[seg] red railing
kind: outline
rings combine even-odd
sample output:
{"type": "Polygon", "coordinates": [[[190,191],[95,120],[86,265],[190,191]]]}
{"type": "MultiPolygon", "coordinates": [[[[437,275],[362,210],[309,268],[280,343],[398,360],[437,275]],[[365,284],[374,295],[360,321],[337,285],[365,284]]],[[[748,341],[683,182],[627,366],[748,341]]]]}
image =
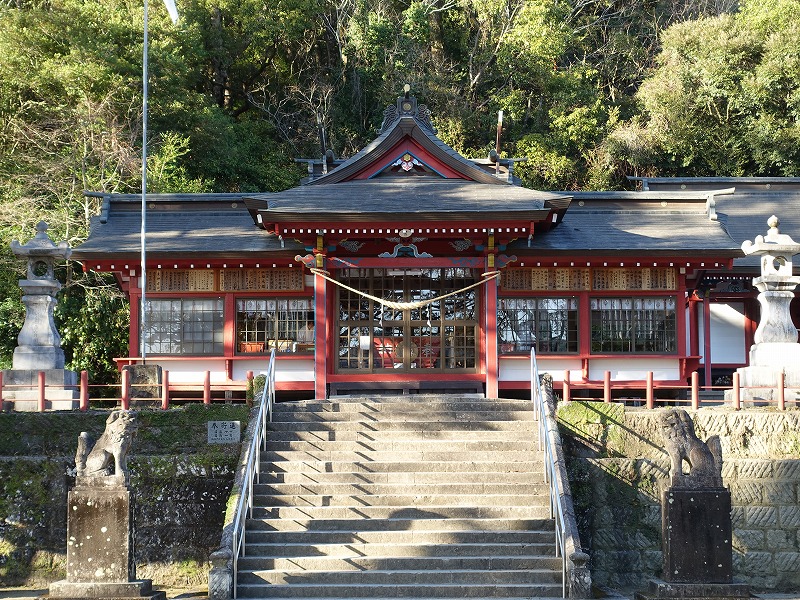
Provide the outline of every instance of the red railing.
{"type": "MultiPolygon", "coordinates": [[[[715,405],[727,405],[736,410],[741,409],[743,402],[743,392],[749,389],[762,390],[770,386],[761,385],[750,388],[741,386],[739,373],[733,372],[731,386],[701,386],[697,371],[691,373],[690,382],[688,386],[662,384],[655,381],[654,372],[647,372],[645,380],[611,380],[611,371],[605,371],[603,381],[589,381],[571,382],[569,370],[563,372],[561,385],[562,399],[567,402],[577,399],[601,400],[607,403],[613,402],[634,403],[640,405],[643,401],[645,408],[652,409],[659,403],[669,404],[688,403],[694,411],[702,405],[702,392],[716,392],[721,395],[730,389],[729,400],[714,398],[705,402],[715,405]],[[614,390],[643,391],[644,398],[627,397],[614,399],[613,394],[614,390]],[[602,390],[602,397],[576,398],[574,392],[578,390],[602,390]],[[657,398],[658,391],[672,393],[667,397],[657,398]]],[[[775,405],[780,410],[786,410],[786,390],[797,391],[800,398],[800,388],[785,386],[785,373],[779,372],[773,387],[776,391],[776,400],[758,398],[751,401],[758,405],[775,405]]]]}
{"type": "MultiPolygon", "coordinates": [[[[56,399],[52,393],[48,399],[48,390],[72,390],[77,393],[78,407],[80,411],[87,411],[91,400],[118,404],[121,409],[129,409],[133,397],[131,392],[137,387],[152,387],[158,384],[131,384],[129,370],[122,370],[120,384],[89,384],[88,371],[80,371],[78,385],[47,384],[45,371],[39,371],[35,384],[6,384],[0,370],[0,410],[10,406],[13,411],[16,402],[35,403],[37,412],[44,412],[55,402],[69,402],[69,399],[60,398],[56,399]],[[15,391],[26,391],[26,399],[13,398],[15,391]],[[115,389],[119,392],[108,396],[102,394],[101,390],[107,392],[115,389]],[[91,395],[93,389],[97,394],[91,395]]],[[[184,383],[170,383],[168,370],[163,370],[161,385],[161,408],[167,410],[173,400],[188,401],[200,401],[209,406],[213,400],[229,400],[227,392],[236,391],[246,393],[253,379],[253,372],[248,370],[245,382],[229,381],[222,383],[212,383],[210,371],[204,371],[202,383],[198,384],[184,383]]]]}
{"type": "MultiPolygon", "coordinates": [[[[656,381],[653,372],[647,372],[645,380],[612,380],[610,371],[605,371],[603,381],[571,381],[569,371],[565,371],[561,384],[561,399],[567,402],[577,399],[574,392],[590,390],[594,393],[602,392],[602,396],[592,395],[591,400],[642,404],[651,410],[659,404],[687,403],[694,409],[698,409],[703,401],[701,392],[721,392],[731,390],[729,401],[718,398],[704,400],[714,405],[725,404],[738,411],[743,405],[743,394],[748,388],[741,386],[738,373],[733,373],[731,386],[701,386],[697,371],[692,373],[689,386],[669,385],[656,381]],[[614,393],[622,390],[638,393],[643,393],[643,397],[614,398],[614,393]],[[669,392],[669,397],[660,397],[664,392],[669,392]]],[[[8,392],[23,390],[28,392],[25,403],[35,402],[36,410],[42,412],[48,409],[48,401],[52,405],[53,397],[48,398],[48,389],[61,390],[73,388],[77,393],[79,410],[88,411],[90,400],[117,403],[123,409],[129,409],[133,397],[131,393],[135,387],[152,387],[157,384],[131,384],[128,370],[122,370],[120,384],[90,384],[87,371],[81,371],[78,384],[74,386],[47,385],[45,371],[39,373],[35,384],[19,385],[6,384],[0,370],[0,408],[14,408],[15,399],[8,397],[8,392]],[[108,390],[118,389],[118,393],[108,395],[108,390]]],[[[162,375],[160,400],[162,409],[167,410],[173,401],[201,401],[208,406],[215,400],[230,400],[229,392],[246,392],[253,377],[253,371],[248,371],[244,382],[231,380],[220,383],[211,383],[211,371],[204,371],[201,383],[171,383],[169,370],[163,370],[162,375]]],[[[773,387],[776,391],[775,400],[759,399],[753,401],[760,405],[773,405],[783,411],[786,406],[786,391],[790,390],[800,396],[800,388],[786,387],[784,374],[780,372],[773,387]]]]}

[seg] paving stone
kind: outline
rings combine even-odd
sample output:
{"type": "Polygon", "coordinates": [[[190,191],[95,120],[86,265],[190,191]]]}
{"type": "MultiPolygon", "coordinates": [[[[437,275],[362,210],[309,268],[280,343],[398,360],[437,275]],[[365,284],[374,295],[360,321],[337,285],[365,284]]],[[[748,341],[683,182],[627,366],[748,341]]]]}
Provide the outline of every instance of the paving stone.
{"type": "Polygon", "coordinates": [[[800,570],[800,553],[796,552],[776,552],[774,558],[776,571],[781,572],[795,572],[800,570]]]}
{"type": "Polygon", "coordinates": [[[751,506],[746,508],[746,522],[753,527],[760,527],[764,528],[769,527],[773,527],[777,525],[777,510],[775,507],[763,506],[751,506]]]}
{"type": "Polygon", "coordinates": [[[736,461],[737,476],[739,480],[746,479],[762,479],[772,477],[773,473],[773,461],[769,460],[751,460],[741,459],[736,461]]]}
{"type": "Polygon", "coordinates": [[[764,501],[769,504],[777,505],[784,504],[791,504],[795,502],[795,493],[796,483],[792,482],[784,482],[766,481],[762,483],[764,487],[763,495],[764,501]]]}
{"type": "Polygon", "coordinates": [[[749,506],[754,505],[761,504],[762,498],[763,486],[761,482],[743,481],[742,480],[731,483],[730,488],[732,496],[732,500],[733,504],[749,506]]]}
{"type": "Polygon", "coordinates": [[[781,529],[771,529],[766,531],[767,543],[767,548],[772,551],[796,549],[794,532],[781,529]]]}
{"type": "Polygon", "coordinates": [[[744,555],[742,566],[744,571],[751,574],[770,575],[774,573],[774,565],[773,554],[770,552],[755,551],[757,552],[749,552],[744,555]]]}
{"type": "Polygon", "coordinates": [[[744,506],[733,506],[731,510],[731,515],[732,523],[733,527],[743,527],[746,523],[746,512],[744,506]]]}
{"type": "Polygon", "coordinates": [[[744,553],[745,552],[757,550],[765,550],[765,544],[766,536],[764,530],[740,529],[733,530],[733,547],[735,551],[744,553]]]}
{"type": "Polygon", "coordinates": [[[791,528],[795,529],[800,527],[800,506],[794,505],[782,505],[778,507],[779,525],[784,528],[791,528]]]}
{"type": "Polygon", "coordinates": [[[780,460],[778,461],[774,461],[774,478],[780,480],[800,481],[800,460],[780,460]]]}

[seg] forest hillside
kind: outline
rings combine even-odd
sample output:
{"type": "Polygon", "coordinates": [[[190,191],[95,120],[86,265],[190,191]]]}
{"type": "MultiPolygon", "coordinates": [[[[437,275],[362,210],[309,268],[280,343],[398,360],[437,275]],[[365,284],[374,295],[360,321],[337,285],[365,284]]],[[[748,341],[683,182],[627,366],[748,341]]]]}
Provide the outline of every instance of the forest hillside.
{"type": "MultiPolygon", "coordinates": [[[[351,155],[375,136],[385,109],[408,83],[420,102],[429,105],[440,138],[468,157],[485,157],[494,146],[498,111],[504,111],[501,155],[528,159],[515,170],[526,186],[541,189],[614,189],[627,187],[629,175],[800,176],[800,0],[332,0],[177,0],[181,20],[173,25],[160,1],[149,4],[149,192],[274,191],[296,185],[301,174],[293,158],[319,156],[328,148],[341,158],[351,155]]],[[[28,241],[40,219],[48,221],[53,239],[77,245],[86,237],[90,218],[99,212],[99,200],[82,192],[140,192],[141,180],[143,4],[127,0],[4,0],[0,6],[0,368],[8,368],[24,313],[17,284],[23,265],[10,254],[10,240],[28,241]]],[[[83,271],[78,263],[65,266],[57,316],[69,369],[88,369],[94,382],[116,378],[112,357],[127,354],[127,306],[112,280],[83,271]]]]}

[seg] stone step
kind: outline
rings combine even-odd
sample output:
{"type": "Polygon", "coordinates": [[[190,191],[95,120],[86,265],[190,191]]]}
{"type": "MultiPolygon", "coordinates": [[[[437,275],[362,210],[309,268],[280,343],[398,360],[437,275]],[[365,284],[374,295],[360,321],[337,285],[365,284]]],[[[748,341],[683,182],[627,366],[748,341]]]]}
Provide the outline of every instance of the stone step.
{"type": "Polygon", "coordinates": [[[298,440],[286,441],[269,438],[269,450],[274,451],[321,451],[325,452],[340,451],[403,452],[457,452],[516,451],[539,452],[537,439],[521,440],[509,440],[497,439],[473,441],[461,439],[449,440],[419,440],[409,439],[401,440],[369,439],[349,440],[298,440]]]}
{"type": "MultiPolygon", "coordinates": [[[[551,557],[555,556],[555,547],[553,543],[553,532],[543,532],[542,537],[547,540],[535,543],[510,541],[506,543],[500,543],[486,532],[472,532],[480,543],[457,543],[452,533],[446,542],[432,543],[421,542],[417,543],[366,541],[361,543],[260,543],[253,541],[247,535],[247,557],[253,557],[257,560],[265,558],[277,558],[294,560],[301,557],[333,557],[341,559],[358,559],[364,557],[463,557],[524,556],[551,557]],[[479,533],[486,534],[479,538],[479,533]]],[[[498,532],[491,532],[496,536],[502,534],[498,532]]],[[[501,532],[506,534],[519,532],[501,532]]]]}
{"type": "Polygon", "coordinates": [[[522,506],[540,506],[549,501],[549,495],[519,494],[488,494],[482,495],[452,494],[448,495],[436,493],[434,489],[429,493],[414,494],[344,495],[317,494],[297,495],[259,495],[254,498],[255,505],[262,507],[295,507],[301,509],[308,507],[397,507],[401,506],[426,507],[471,507],[486,506],[499,507],[522,506]]]}
{"type": "Polygon", "coordinates": [[[281,442],[307,441],[316,442],[324,441],[363,442],[438,442],[447,443],[451,441],[474,444],[479,443],[490,443],[502,441],[513,442],[538,442],[538,430],[527,427],[521,430],[488,430],[484,431],[472,429],[465,433],[463,429],[443,430],[430,430],[420,426],[412,429],[410,423],[407,429],[385,429],[379,432],[348,429],[308,429],[299,431],[291,430],[270,430],[268,437],[270,444],[281,442]]]}
{"type": "Polygon", "coordinates": [[[347,431],[355,431],[371,433],[377,433],[387,431],[415,431],[423,429],[428,432],[431,437],[435,437],[437,432],[471,432],[480,431],[497,433],[516,431],[530,433],[536,428],[535,423],[529,421],[499,420],[459,421],[449,414],[447,419],[431,421],[425,419],[415,420],[409,418],[398,420],[366,420],[362,421],[348,420],[339,421],[322,419],[302,421],[278,420],[276,414],[274,420],[268,426],[268,431],[332,431],[336,432],[347,431]]]}
{"type": "MultiPolygon", "coordinates": [[[[359,474],[364,473],[385,473],[426,471],[436,473],[472,472],[493,473],[522,472],[543,474],[543,466],[541,461],[516,461],[510,462],[498,460],[494,461],[428,461],[424,463],[409,460],[386,462],[363,460],[359,462],[320,461],[311,460],[303,461],[282,460],[275,462],[266,461],[261,463],[260,468],[261,473],[281,472],[296,473],[320,473],[343,472],[359,474]]],[[[486,481],[495,481],[491,477],[487,476],[486,481]]]]}
{"type": "MultiPolygon", "coordinates": [[[[554,556],[508,555],[502,553],[495,555],[473,556],[396,556],[392,555],[352,556],[341,557],[331,556],[299,557],[264,557],[250,554],[237,560],[241,574],[249,572],[259,576],[273,572],[293,573],[297,571],[306,572],[320,571],[324,573],[354,571],[452,571],[456,570],[465,571],[532,570],[554,570],[560,567],[561,559],[554,556]]],[[[286,581],[274,581],[281,584],[286,581]]]]}
{"type": "Polygon", "coordinates": [[[436,484],[444,481],[448,483],[459,482],[466,484],[484,484],[488,486],[500,484],[538,484],[544,481],[542,464],[535,464],[530,471],[497,472],[477,471],[468,472],[460,471],[448,471],[448,478],[443,479],[441,472],[431,471],[407,471],[363,472],[356,473],[344,471],[338,472],[324,472],[308,470],[304,472],[278,472],[266,470],[266,466],[262,465],[260,480],[261,484],[318,484],[322,485],[333,484],[369,485],[374,484],[408,485],[413,484],[436,484]]]}
{"type": "MultiPolygon", "coordinates": [[[[555,530],[552,520],[541,520],[539,528],[527,530],[517,529],[498,529],[476,530],[472,529],[454,530],[420,529],[366,530],[359,528],[344,530],[283,531],[277,534],[274,530],[256,529],[247,529],[246,534],[247,544],[278,547],[289,545],[306,546],[311,544],[312,547],[338,545],[358,551],[361,546],[375,545],[379,547],[385,545],[398,548],[402,546],[455,548],[465,545],[470,545],[478,548],[495,545],[519,546],[546,545],[554,551],[555,530]]],[[[465,522],[465,527],[476,526],[465,522]]]]}
{"type": "Polygon", "coordinates": [[[308,571],[296,568],[291,570],[282,571],[260,570],[252,571],[240,569],[238,575],[239,586],[250,584],[292,584],[357,585],[408,585],[414,583],[421,586],[448,584],[466,585],[471,584],[560,584],[561,573],[549,568],[527,569],[499,569],[487,570],[453,569],[444,570],[431,567],[431,569],[390,570],[386,569],[334,571],[308,571]]]}
{"type": "Polygon", "coordinates": [[[384,423],[398,422],[402,423],[415,422],[435,423],[440,422],[474,422],[479,423],[500,421],[527,422],[534,422],[534,412],[521,410],[511,411],[446,411],[394,411],[382,413],[375,411],[366,410],[349,412],[310,412],[296,409],[276,411],[273,415],[272,422],[313,422],[348,422],[369,423],[370,421],[384,423]]]}
{"type": "Polygon", "coordinates": [[[301,599],[308,600],[330,598],[368,598],[372,600],[402,598],[406,600],[436,598],[500,598],[526,600],[555,600],[561,598],[561,584],[535,585],[529,583],[513,584],[434,584],[424,582],[420,584],[371,584],[334,586],[330,584],[311,584],[273,585],[269,584],[253,585],[238,585],[236,594],[241,598],[301,599]]]}
{"type": "Polygon", "coordinates": [[[447,411],[468,412],[513,411],[531,411],[535,408],[530,400],[469,400],[465,399],[455,400],[444,400],[438,399],[425,402],[411,402],[368,400],[345,402],[334,402],[304,401],[288,403],[281,403],[274,405],[275,413],[284,412],[303,411],[320,413],[339,412],[365,412],[388,413],[392,412],[415,413],[423,413],[447,411]]]}
{"type": "Polygon", "coordinates": [[[255,497],[272,495],[285,501],[285,497],[294,497],[305,498],[309,495],[321,497],[344,497],[357,496],[366,500],[376,496],[391,496],[402,497],[411,502],[417,496],[426,496],[433,493],[443,495],[468,495],[473,497],[489,495],[507,495],[516,494],[529,496],[547,494],[549,489],[546,483],[488,483],[484,481],[476,483],[446,482],[422,483],[334,483],[324,482],[255,484],[253,490],[255,497]]]}
{"type": "Polygon", "coordinates": [[[525,461],[529,462],[539,457],[536,452],[530,450],[522,451],[483,450],[477,451],[456,450],[452,451],[442,450],[422,451],[406,450],[400,451],[366,450],[347,451],[335,450],[270,450],[261,453],[261,461],[276,462],[282,461],[347,462],[369,461],[378,463],[397,462],[412,462],[416,463],[441,462],[496,462],[501,461],[506,463],[525,461]]]}
{"type": "Polygon", "coordinates": [[[422,507],[374,506],[353,505],[349,506],[279,506],[275,507],[255,506],[252,512],[253,519],[317,519],[321,520],[340,519],[353,519],[376,520],[397,518],[410,519],[425,519],[448,518],[458,519],[541,518],[549,516],[549,506],[539,505],[489,506],[470,506],[426,505],[422,507]]]}
{"type": "Polygon", "coordinates": [[[334,396],[325,400],[317,399],[292,401],[294,400],[281,402],[276,405],[280,406],[318,402],[328,402],[341,404],[348,403],[395,403],[412,405],[419,404],[428,404],[432,402],[451,401],[458,402],[462,401],[467,402],[525,402],[525,400],[513,399],[488,399],[482,394],[455,394],[421,393],[412,395],[392,394],[362,394],[340,395],[334,396]]]}
{"type": "Polygon", "coordinates": [[[417,531],[470,531],[478,529],[493,531],[539,530],[545,528],[552,528],[547,510],[540,511],[546,516],[537,516],[535,511],[531,511],[527,517],[461,517],[441,515],[431,511],[422,511],[415,509],[394,510],[391,517],[380,517],[360,518],[356,515],[350,515],[354,518],[344,517],[298,516],[294,518],[275,518],[259,517],[247,520],[247,531],[291,531],[295,532],[318,531],[328,532],[335,531],[352,533],[354,540],[361,532],[368,531],[392,532],[400,530],[417,531]]]}

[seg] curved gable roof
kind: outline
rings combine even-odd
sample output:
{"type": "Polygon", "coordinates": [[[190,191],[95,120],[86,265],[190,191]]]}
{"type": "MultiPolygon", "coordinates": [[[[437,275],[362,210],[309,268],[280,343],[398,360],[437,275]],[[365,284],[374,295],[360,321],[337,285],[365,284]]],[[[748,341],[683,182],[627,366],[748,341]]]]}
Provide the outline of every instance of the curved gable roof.
{"type": "Polygon", "coordinates": [[[460,179],[487,184],[508,186],[510,183],[497,178],[464,157],[437,137],[429,119],[429,111],[425,105],[417,105],[416,99],[407,94],[398,98],[396,106],[391,106],[386,109],[384,122],[379,136],[359,152],[328,173],[309,183],[308,185],[320,185],[338,183],[360,179],[367,179],[385,168],[389,160],[395,160],[400,150],[413,152],[416,148],[420,155],[425,155],[424,162],[444,178],[453,179],[460,179]]]}

